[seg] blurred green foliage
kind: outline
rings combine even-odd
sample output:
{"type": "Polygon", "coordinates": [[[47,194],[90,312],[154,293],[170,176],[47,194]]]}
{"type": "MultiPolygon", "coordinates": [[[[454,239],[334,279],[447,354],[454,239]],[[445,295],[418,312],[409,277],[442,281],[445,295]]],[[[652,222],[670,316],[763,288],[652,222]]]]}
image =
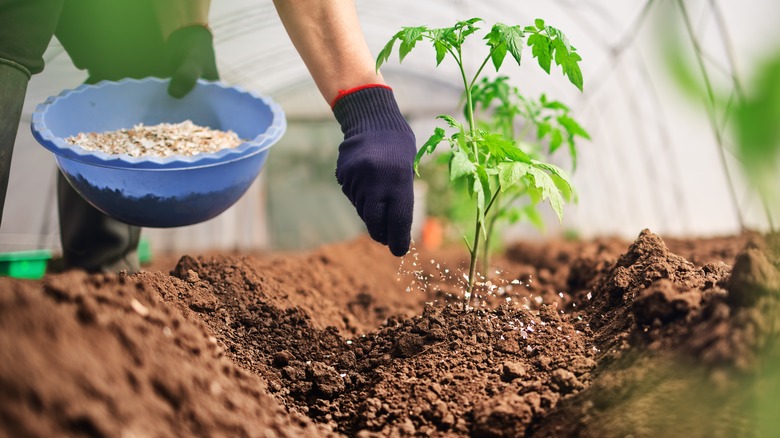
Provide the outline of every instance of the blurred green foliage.
{"type": "MultiPolygon", "coordinates": [[[[780,175],[780,48],[771,51],[754,65],[750,79],[744,89],[733,70],[729,88],[713,84],[710,80],[706,62],[698,41],[694,39],[690,22],[685,23],[688,28],[688,39],[693,50],[690,54],[684,51],[683,37],[678,26],[669,26],[667,21],[664,28],[664,54],[668,69],[679,88],[688,97],[702,102],[711,119],[723,120],[724,127],[712,127],[732,136],[735,143],[734,153],[745,177],[761,198],[771,231],[768,241],[777,240],[777,232],[771,213],[780,206],[780,188],[778,182],[780,175]]],[[[753,371],[742,380],[741,388],[732,394],[732,398],[748,400],[741,405],[741,412],[748,418],[753,430],[751,436],[774,437],[780,436],[780,420],[776,417],[780,406],[780,348],[777,326],[760,328],[767,332],[770,340],[753,371]]],[[[770,243],[770,249],[774,254],[774,264],[777,269],[780,258],[780,248],[770,243]]],[[[776,319],[778,310],[775,304],[768,313],[776,319]]],[[[678,1],[679,7],[686,21],[684,2],[678,1]]],[[[708,396],[702,391],[696,395],[703,400],[708,396]]],[[[716,131],[716,137],[722,134],[716,131]]]]}
{"type": "Polygon", "coordinates": [[[735,108],[733,121],[740,159],[746,174],[754,185],[768,195],[773,196],[769,199],[776,205],[778,201],[776,184],[778,175],[780,154],[780,51],[773,54],[760,64],[751,82],[749,91],[735,108]]]}
{"type": "MultiPolygon", "coordinates": [[[[735,71],[731,72],[730,82],[727,86],[713,83],[711,69],[700,42],[693,35],[683,2],[678,1],[682,16],[683,24],[665,19],[664,32],[659,34],[663,39],[664,56],[668,70],[680,91],[689,98],[702,103],[710,118],[720,147],[726,148],[720,137],[725,134],[731,134],[736,145],[733,151],[746,178],[761,197],[770,227],[774,232],[775,226],[770,212],[780,204],[780,193],[777,176],[780,172],[780,93],[780,48],[769,52],[764,59],[754,63],[753,73],[744,89],[735,71]],[[688,37],[680,30],[683,26],[688,26],[688,37]]],[[[733,71],[736,61],[729,59],[733,71]]]]}

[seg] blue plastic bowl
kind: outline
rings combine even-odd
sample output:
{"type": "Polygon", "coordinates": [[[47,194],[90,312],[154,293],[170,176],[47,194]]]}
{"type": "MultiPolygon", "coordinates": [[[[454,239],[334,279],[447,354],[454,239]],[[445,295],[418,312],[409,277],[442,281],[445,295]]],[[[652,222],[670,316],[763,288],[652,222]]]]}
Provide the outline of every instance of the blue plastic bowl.
{"type": "Polygon", "coordinates": [[[199,81],[194,90],[181,100],[167,95],[168,80],[148,78],[141,80],[128,79],[117,82],[103,82],[67,90],[39,105],[33,114],[32,132],[37,141],[54,154],[58,165],[69,182],[85,200],[107,215],[129,224],[147,227],[174,227],[195,224],[215,217],[232,205],[244,194],[261,170],[270,147],[280,139],[286,128],[285,116],[278,104],[265,97],[217,82],[199,81]],[[235,148],[187,157],[135,157],[90,151],[65,142],[64,138],[83,132],[103,132],[132,127],[136,124],[178,123],[189,119],[195,124],[225,131],[231,130],[247,141],[235,148]]]}

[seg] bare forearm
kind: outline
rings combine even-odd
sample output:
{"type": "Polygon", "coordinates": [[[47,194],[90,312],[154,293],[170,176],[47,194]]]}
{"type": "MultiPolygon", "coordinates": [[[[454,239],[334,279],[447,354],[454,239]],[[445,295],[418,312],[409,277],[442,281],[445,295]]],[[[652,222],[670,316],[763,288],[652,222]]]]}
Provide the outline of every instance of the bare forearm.
{"type": "Polygon", "coordinates": [[[183,27],[194,25],[208,25],[208,16],[211,0],[154,0],[154,4],[163,35],[166,38],[174,31],[183,27]]]}
{"type": "Polygon", "coordinates": [[[367,84],[384,84],[384,80],[374,69],[374,60],[369,50],[360,27],[355,6],[353,0],[274,0],[277,11],[293,43],[300,54],[325,100],[330,103],[338,94],[339,90],[345,90],[367,84]]]}

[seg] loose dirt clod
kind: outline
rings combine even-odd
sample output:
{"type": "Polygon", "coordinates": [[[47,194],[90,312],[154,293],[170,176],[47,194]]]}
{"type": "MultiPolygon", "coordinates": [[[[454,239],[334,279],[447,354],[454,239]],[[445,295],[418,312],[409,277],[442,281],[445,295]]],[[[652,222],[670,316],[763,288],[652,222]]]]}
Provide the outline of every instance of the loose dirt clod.
{"type": "Polygon", "coordinates": [[[152,156],[159,157],[182,156],[190,156],[203,153],[212,153],[223,149],[236,147],[243,142],[235,132],[215,130],[197,125],[189,120],[179,123],[164,123],[152,126],[136,125],[131,129],[123,129],[100,133],[82,133],[66,138],[65,141],[91,151],[98,151],[110,154],[125,154],[134,157],[152,156]]]}

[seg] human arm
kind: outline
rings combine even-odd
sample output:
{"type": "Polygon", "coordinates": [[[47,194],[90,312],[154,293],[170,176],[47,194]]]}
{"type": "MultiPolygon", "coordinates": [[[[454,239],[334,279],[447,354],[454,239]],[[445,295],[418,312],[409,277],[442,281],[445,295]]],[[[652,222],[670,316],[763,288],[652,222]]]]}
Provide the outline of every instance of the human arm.
{"type": "Polygon", "coordinates": [[[294,45],[303,59],[323,97],[331,106],[344,135],[344,140],[339,147],[336,176],[343,192],[352,203],[373,239],[388,246],[394,255],[401,256],[408,253],[414,201],[413,184],[413,162],[416,151],[414,134],[401,114],[392,92],[375,68],[375,64],[361,31],[354,3],[349,0],[274,0],[281,19],[294,45]]]}
{"type": "Polygon", "coordinates": [[[326,101],[332,104],[340,90],[348,90],[367,84],[385,84],[384,79],[374,68],[375,64],[361,30],[354,2],[350,0],[274,0],[275,6],[289,36],[312,76],[318,88],[326,101]]]}

